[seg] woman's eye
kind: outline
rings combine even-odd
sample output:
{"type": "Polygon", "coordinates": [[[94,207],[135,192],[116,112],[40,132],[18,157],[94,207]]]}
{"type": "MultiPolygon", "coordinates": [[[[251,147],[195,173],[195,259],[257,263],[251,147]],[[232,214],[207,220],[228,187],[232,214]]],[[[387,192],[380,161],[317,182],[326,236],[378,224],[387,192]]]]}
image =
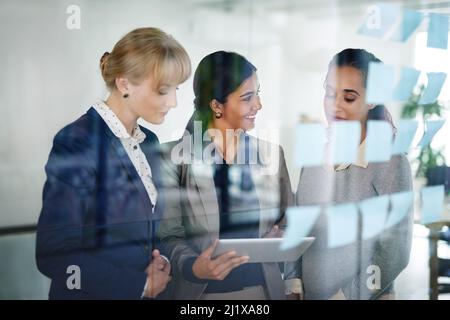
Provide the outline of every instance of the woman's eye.
{"type": "Polygon", "coordinates": [[[356,100],[356,98],[345,98],[345,101],[348,102],[352,102],[356,100]]]}
{"type": "Polygon", "coordinates": [[[248,96],[244,98],[243,97],[243,101],[250,101],[252,97],[253,96],[248,96]]]}

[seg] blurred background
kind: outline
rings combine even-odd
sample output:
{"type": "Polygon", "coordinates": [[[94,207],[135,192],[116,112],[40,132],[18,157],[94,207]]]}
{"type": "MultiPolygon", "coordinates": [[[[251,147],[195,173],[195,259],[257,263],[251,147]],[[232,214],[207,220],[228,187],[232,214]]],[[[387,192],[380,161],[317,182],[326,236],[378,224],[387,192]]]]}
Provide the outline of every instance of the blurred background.
{"type": "MultiPolygon", "coordinates": [[[[324,121],[323,106],[323,86],[328,63],[334,54],[347,47],[367,49],[386,63],[398,67],[412,67],[425,72],[450,72],[450,50],[427,48],[427,23],[426,19],[405,43],[363,36],[357,32],[367,14],[367,8],[376,1],[332,0],[100,0],[0,0],[0,109],[3,118],[0,133],[0,299],[47,299],[49,281],[36,270],[34,259],[34,229],[40,210],[45,166],[54,135],[63,126],[79,117],[97,100],[106,98],[107,92],[99,71],[99,59],[105,51],[111,51],[114,43],[130,30],[145,26],[158,27],[171,34],[185,47],[191,57],[193,70],[206,54],[219,50],[235,51],[247,57],[258,69],[263,108],[258,114],[254,136],[262,128],[274,129],[277,134],[270,137],[284,148],[294,190],[298,184],[299,169],[294,164],[295,126],[301,121],[324,121]],[[67,23],[74,11],[79,10],[80,28],[70,28],[67,23]]],[[[450,258],[445,240],[430,241],[430,229],[416,224],[410,264],[396,281],[397,297],[401,299],[422,299],[437,298],[431,292],[429,257],[434,254],[441,259],[450,258]]],[[[161,142],[179,138],[193,110],[192,76],[178,91],[178,107],[169,113],[163,127],[141,123],[158,134],[161,142]]],[[[439,0],[388,1],[420,12],[450,15],[450,2],[439,0]]],[[[434,166],[446,168],[450,163],[450,125],[448,120],[430,145],[441,153],[434,166]]],[[[441,117],[447,119],[450,100],[450,81],[448,77],[437,100],[443,111],[441,117]]],[[[403,103],[386,104],[396,122],[402,117],[403,103]]],[[[414,170],[418,169],[418,154],[412,151],[410,158],[414,170]]],[[[415,184],[424,185],[426,177],[418,175],[415,184]]],[[[435,273],[435,277],[445,284],[446,279],[435,273]]],[[[438,298],[445,299],[449,295],[441,294],[438,298]]],[[[449,211],[448,196],[445,209],[449,211]]],[[[418,81],[427,81],[425,76],[418,81]]]]}

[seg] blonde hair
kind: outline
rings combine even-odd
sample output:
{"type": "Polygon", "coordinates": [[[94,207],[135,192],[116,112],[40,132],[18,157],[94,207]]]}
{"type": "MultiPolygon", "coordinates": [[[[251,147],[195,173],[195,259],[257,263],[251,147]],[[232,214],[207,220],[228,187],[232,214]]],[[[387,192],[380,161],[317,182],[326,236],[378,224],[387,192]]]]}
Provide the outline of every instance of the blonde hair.
{"type": "Polygon", "coordinates": [[[118,41],[111,52],[105,52],[100,60],[100,67],[102,75],[108,89],[112,90],[116,88],[115,79],[119,77],[125,77],[133,84],[137,85],[151,74],[156,84],[155,89],[164,84],[180,84],[187,80],[191,73],[191,64],[189,56],[183,47],[170,35],[157,28],[150,28],[139,28],[132,31],[127,34],[118,41]]]}

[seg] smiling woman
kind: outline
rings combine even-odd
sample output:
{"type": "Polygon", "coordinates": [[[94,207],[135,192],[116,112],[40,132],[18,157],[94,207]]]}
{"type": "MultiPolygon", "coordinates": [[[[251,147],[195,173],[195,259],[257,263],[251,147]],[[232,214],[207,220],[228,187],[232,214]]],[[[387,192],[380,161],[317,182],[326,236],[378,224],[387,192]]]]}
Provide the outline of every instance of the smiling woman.
{"type": "Polygon", "coordinates": [[[178,141],[167,144],[167,159],[164,163],[165,185],[172,196],[167,202],[165,215],[158,232],[162,242],[174,261],[173,299],[285,299],[281,270],[276,262],[246,264],[250,257],[237,255],[236,251],[230,251],[214,257],[214,252],[217,245],[216,238],[225,239],[274,237],[282,236],[277,225],[283,217],[286,207],[292,203],[292,192],[283,152],[279,146],[268,147],[269,143],[248,135],[247,131],[253,128],[256,116],[262,107],[259,95],[259,85],[256,69],[247,59],[237,53],[218,51],[203,57],[194,75],[195,111],[182,139],[195,144],[197,135],[208,141],[213,141],[214,148],[209,149],[209,142],[195,147],[212,154],[212,163],[205,161],[190,163],[173,161],[171,150],[180,145],[178,141]],[[262,173],[270,163],[277,163],[273,174],[262,173]],[[266,158],[262,150],[276,150],[266,158]]]}

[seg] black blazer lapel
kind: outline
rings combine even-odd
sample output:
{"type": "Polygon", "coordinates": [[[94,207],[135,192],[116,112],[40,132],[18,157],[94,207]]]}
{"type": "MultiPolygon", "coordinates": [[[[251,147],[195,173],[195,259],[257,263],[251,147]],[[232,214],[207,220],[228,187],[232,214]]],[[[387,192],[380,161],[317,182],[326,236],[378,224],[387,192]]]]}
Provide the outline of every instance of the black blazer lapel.
{"type": "Polygon", "coordinates": [[[146,216],[149,218],[152,211],[152,205],[144,185],[140,177],[127,153],[120,140],[115,136],[101,117],[95,110],[92,106],[87,113],[91,116],[95,118],[101,129],[105,134],[109,140],[110,144],[112,148],[115,152],[120,160],[128,175],[130,181],[134,184],[140,195],[142,200],[145,205],[146,209],[146,216]]]}

